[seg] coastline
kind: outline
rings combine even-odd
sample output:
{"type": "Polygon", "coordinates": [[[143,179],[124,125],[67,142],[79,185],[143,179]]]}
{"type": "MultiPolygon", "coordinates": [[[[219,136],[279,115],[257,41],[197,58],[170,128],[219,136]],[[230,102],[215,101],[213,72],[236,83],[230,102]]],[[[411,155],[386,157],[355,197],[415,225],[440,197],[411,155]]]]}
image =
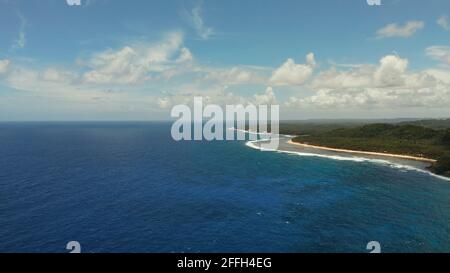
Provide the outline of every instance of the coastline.
{"type": "MultiPolygon", "coordinates": [[[[347,160],[360,162],[365,161],[388,165],[393,167],[422,172],[443,180],[450,181],[450,177],[445,175],[435,174],[430,168],[437,160],[429,158],[398,154],[362,151],[355,150],[332,148],[324,146],[313,145],[291,141],[296,136],[290,135],[277,134],[280,140],[287,140],[285,141],[280,141],[280,147],[275,150],[265,150],[270,151],[292,154],[295,154],[303,156],[314,156],[328,158],[338,160],[347,160]]],[[[245,142],[247,147],[259,150],[264,150],[256,144],[270,139],[259,139],[245,142]]],[[[246,131],[246,133],[266,134],[268,133],[258,133],[246,131]]]]}
{"type": "Polygon", "coordinates": [[[396,154],[387,153],[373,152],[363,151],[344,149],[332,148],[323,146],[319,146],[302,143],[292,141],[292,139],[287,142],[287,143],[293,145],[294,145],[311,148],[324,150],[329,151],[346,153],[353,154],[367,155],[378,156],[390,157],[395,158],[412,160],[430,163],[434,163],[438,161],[436,160],[422,157],[418,157],[406,155],[396,154]]]}

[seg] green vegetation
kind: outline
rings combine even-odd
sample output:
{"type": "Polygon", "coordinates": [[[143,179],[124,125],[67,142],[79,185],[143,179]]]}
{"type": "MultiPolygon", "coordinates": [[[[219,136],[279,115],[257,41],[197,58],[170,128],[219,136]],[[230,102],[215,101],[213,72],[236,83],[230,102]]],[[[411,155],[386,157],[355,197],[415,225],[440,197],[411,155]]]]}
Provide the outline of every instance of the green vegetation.
{"type": "Polygon", "coordinates": [[[425,127],[439,130],[440,129],[446,129],[450,128],[450,119],[431,119],[429,120],[420,120],[403,122],[399,123],[400,125],[407,124],[416,125],[425,127]]]}
{"type": "Polygon", "coordinates": [[[383,123],[361,124],[356,122],[332,123],[319,124],[315,123],[284,123],[280,125],[280,132],[284,134],[294,134],[298,135],[292,141],[327,147],[375,152],[400,154],[435,159],[438,161],[429,169],[438,174],[450,176],[450,120],[428,120],[424,121],[418,121],[394,123],[383,123]]]}
{"type": "Polygon", "coordinates": [[[441,157],[437,162],[432,168],[433,171],[438,174],[443,174],[447,176],[450,176],[449,168],[450,164],[450,156],[448,155],[441,157]]]}

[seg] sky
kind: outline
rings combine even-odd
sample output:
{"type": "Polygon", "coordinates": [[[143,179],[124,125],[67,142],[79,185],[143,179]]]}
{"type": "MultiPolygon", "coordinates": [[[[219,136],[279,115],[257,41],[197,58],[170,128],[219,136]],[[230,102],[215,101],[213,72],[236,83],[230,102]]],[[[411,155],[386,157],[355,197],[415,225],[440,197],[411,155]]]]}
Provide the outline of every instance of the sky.
{"type": "Polygon", "coordinates": [[[65,120],[169,120],[172,106],[179,104],[192,104],[194,96],[202,96],[205,103],[222,105],[231,104],[279,104],[281,119],[368,118],[439,118],[450,117],[450,0],[381,0],[381,5],[369,5],[367,0],[278,0],[166,0],[162,1],[134,0],[80,0],[81,5],[69,5],[66,0],[0,0],[0,121],[65,120]]]}

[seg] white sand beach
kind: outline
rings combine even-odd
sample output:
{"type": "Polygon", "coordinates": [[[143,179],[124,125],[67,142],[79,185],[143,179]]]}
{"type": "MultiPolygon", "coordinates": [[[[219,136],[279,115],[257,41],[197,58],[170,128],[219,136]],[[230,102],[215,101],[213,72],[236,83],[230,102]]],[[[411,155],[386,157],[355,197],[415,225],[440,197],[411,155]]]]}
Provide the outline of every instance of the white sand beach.
{"type": "Polygon", "coordinates": [[[387,153],[371,152],[354,150],[342,149],[333,148],[321,146],[312,145],[303,143],[295,142],[291,140],[290,139],[287,143],[298,146],[312,148],[324,150],[328,151],[339,152],[354,154],[366,155],[379,156],[383,156],[397,158],[403,159],[414,160],[423,162],[434,163],[436,162],[436,160],[423,157],[418,157],[406,155],[395,154],[387,153]]]}

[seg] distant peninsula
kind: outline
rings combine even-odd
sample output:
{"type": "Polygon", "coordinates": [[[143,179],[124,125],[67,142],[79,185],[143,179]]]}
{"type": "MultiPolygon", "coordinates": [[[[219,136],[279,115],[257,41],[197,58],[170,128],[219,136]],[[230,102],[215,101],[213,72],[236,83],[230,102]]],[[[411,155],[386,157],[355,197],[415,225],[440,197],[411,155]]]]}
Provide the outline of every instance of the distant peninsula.
{"type": "Polygon", "coordinates": [[[330,122],[291,122],[280,125],[280,133],[294,134],[298,135],[291,140],[291,143],[301,145],[322,149],[327,149],[332,151],[354,153],[378,155],[383,155],[395,157],[430,162],[429,170],[436,174],[450,177],[450,120],[421,120],[417,121],[392,123],[376,123],[362,124],[355,122],[338,122],[334,123],[330,122]]]}

